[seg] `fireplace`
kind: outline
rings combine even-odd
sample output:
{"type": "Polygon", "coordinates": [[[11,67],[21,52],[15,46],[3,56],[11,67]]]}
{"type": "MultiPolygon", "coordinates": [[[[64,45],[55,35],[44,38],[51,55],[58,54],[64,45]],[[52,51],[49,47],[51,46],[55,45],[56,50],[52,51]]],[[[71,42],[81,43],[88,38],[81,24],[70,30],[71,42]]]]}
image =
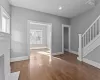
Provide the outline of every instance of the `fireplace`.
{"type": "Polygon", "coordinates": [[[19,72],[17,73],[10,73],[10,49],[11,51],[10,46],[10,41],[11,37],[10,32],[10,17],[8,13],[6,11],[1,5],[0,8],[1,18],[0,16],[1,20],[0,22],[1,24],[0,28],[1,26],[0,33],[0,80],[18,80],[18,76],[19,72]]]}
{"type": "Polygon", "coordinates": [[[0,33],[0,80],[18,80],[19,74],[19,72],[15,73],[10,73],[10,34],[5,33],[1,32],[0,33]]]}
{"type": "Polygon", "coordinates": [[[10,72],[10,34],[5,33],[1,32],[0,33],[0,73],[3,73],[1,74],[0,74],[0,78],[1,78],[3,79],[0,79],[1,80],[8,80],[10,72]],[[1,76],[2,74],[2,77],[1,76]]]}
{"type": "Polygon", "coordinates": [[[0,56],[0,80],[5,80],[4,71],[4,55],[0,56]]]}

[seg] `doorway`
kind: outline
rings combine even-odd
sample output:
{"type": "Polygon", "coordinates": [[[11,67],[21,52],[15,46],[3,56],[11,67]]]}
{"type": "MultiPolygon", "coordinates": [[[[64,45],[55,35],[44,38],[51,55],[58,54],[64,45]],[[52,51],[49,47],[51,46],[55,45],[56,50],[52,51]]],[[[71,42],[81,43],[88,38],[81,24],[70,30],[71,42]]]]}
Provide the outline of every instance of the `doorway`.
{"type": "Polygon", "coordinates": [[[70,35],[71,29],[69,25],[66,25],[62,24],[62,51],[63,53],[67,51],[70,52],[70,35]]]}
{"type": "Polygon", "coordinates": [[[27,31],[28,29],[27,33],[28,32],[27,36],[28,50],[29,56],[33,54],[38,54],[51,55],[52,49],[52,24],[50,23],[44,23],[28,20],[28,27],[27,31]]]}

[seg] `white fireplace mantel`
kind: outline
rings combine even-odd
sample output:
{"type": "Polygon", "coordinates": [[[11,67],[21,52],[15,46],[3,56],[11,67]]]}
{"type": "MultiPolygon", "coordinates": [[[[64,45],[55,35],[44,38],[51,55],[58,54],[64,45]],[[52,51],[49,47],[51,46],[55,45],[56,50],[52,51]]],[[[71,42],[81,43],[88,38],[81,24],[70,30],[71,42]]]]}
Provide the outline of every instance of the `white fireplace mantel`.
{"type": "MultiPolygon", "coordinates": [[[[3,59],[3,61],[1,60],[1,64],[0,65],[4,64],[3,65],[2,69],[3,67],[4,71],[3,69],[1,72],[2,74],[2,71],[3,71],[4,75],[3,74],[4,78],[3,76],[4,80],[13,80],[11,79],[16,80],[18,80],[19,74],[19,72],[15,73],[17,72],[13,73],[10,73],[10,49],[11,51],[10,46],[11,48],[10,44],[11,46],[10,40],[11,42],[10,38],[11,40],[11,34],[5,32],[1,32],[1,28],[0,31],[0,57],[3,57],[1,59],[3,59]]],[[[10,17],[8,13],[6,11],[1,5],[0,7],[0,11],[1,17],[0,18],[2,18],[4,14],[8,19],[7,26],[8,26],[10,30],[10,17]]],[[[1,22],[1,26],[3,27],[2,23],[2,19],[0,22],[1,22]]],[[[7,32],[11,32],[9,31],[11,30],[7,31],[7,32]]],[[[0,80],[1,80],[1,79],[0,78],[0,80]]]]}
{"type": "Polygon", "coordinates": [[[4,65],[3,63],[4,67],[4,76],[5,80],[18,80],[19,74],[21,72],[10,73],[10,41],[11,37],[10,39],[10,34],[4,33],[5,32],[0,32],[0,57],[2,57],[3,55],[4,59],[4,65]]]}
{"type": "Polygon", "coordinates": [[[10,34],[4,33],[5,32],[0,32],[0,56],[4,56],[4,70],[5,80],[8,80],[10,72],[10,34]]]}

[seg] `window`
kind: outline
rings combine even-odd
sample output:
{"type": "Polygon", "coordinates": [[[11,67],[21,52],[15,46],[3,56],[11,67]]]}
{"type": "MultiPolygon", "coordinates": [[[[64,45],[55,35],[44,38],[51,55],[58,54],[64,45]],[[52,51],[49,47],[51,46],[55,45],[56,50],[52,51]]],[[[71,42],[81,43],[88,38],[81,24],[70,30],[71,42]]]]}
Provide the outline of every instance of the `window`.
{"type": "Polygon", "coordinates": [[[42,32],[44,31],[40,30],[30,30],[30,44],[42,44],[42,32]]]}
{"type": "Polygon", "coordinates": [[[3,7],[1,7],[1,12],[2,24],[1,31],[6,33],[10,33],[10,17],[3,7]]]}

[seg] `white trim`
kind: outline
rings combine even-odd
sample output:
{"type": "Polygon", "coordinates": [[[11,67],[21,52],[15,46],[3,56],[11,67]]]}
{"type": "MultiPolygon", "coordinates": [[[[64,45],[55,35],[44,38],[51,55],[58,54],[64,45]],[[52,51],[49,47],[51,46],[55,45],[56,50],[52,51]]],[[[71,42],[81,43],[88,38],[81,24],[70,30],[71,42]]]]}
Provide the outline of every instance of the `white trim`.
{"type": "MultiPolygon", "coordinates": [[[[11,29],[10,24],[10,16],[5,9],[1,6],[0,5],[1,11],[1,26],[3,26],[2,23],[2,17],[5,15],[7,17],[8,21],[7,20],[7,25],[9,28],[9,32],[5,32],[4,33],[10,34],[11,29]]],[[[3,31],[1,29],[1,32],[3,32],[3,31]]]]}
{"type": "Polygon", "coordinates": [[[79,57],[77,57],[77,60],[82,61],[84,60],[79,57]]]}
{"type": "Polygon", "coordinates": [[[29,20],[27,22],[27,49],[29,50],[27,50],[30,57],[30,37],[29,32],[30,28],[30,24],[43,25],[45,25],[51,28],[51,43],[50,48],[51,46],[50,50],[50,54],[52,54],[52,23],[47,23],[35,21],[29,20]]]}
{"type": "Polygon", "coordinates": [[[4,15],[5,14],[9,19],[10,17],[7,11],[1,6],[1,11],[4,15]]]}
{"type": "Polygon", "coordinates": [[[71,51],[67,50],[69,49],[64,49],[64,50],[74,54],[78,55],[78,52],[76,51],[69,50],[71,51]]]}
{"type": "Polygon", "coordinates": [[[64,54],[63,52],[58,52],[56,53],[52,53],[52,56],[64,54]]]}
{"type": "Polygon", "coordinates": [[[28,20],[30,23],[31,24],[42,25],[48,25],[46,26],[51,25],[52,25],[52,23],[48,23],[36,21],[28,20]]]}
{"type": "Polygon", "coordinates": [[[100,69],[100,63],[98,63],[94,61],[84,58],[83,57],[83,62],[84,62],[93,66],[100,69]]]}
{"type": "Polygon", "coordinates": [[[70,51],[68,49],[64,49],[64,51],[70,51]]]}
{"type": "Polygon", "coordinates": [[[32,49],[43,49],[48,47],[32,47],[34,48],[29,48],[32,49]]]}
{"type": "Polygon", "coordinates": [[[78,57],[82,62],[83,55],[82,42],[82,34],[78,34],[79,36],[79,44],[78,53],[78,57]]]}
{"type": "MultiPolygon", "coordinates": [[[[78,52],[70,50],[70,52],[68,49],[64,49],[67,51],[73,54],[78,55],[78,52]]],[[[52,55],[60,55],[65,53],[62,52],[58,52],[56,53],[52,53],[52,55]]]]}
{"type": "Polygon", "coordinates": [[[69,51],[68,52],[78,55],[78,52],[76,51],[71,50],[69,51]]]}
{"type": "Polygon", "coordinates": [[[100,19],[100,14],[96,19],[87,30],[83,33],[82,38],[88,30],[94,25],[97,21],[98,20],[100,19]]]}
{"type": "Polygon", "coordinates": [[[87,55],[99,46],[100,46],[100,34],[91,42],[90,43],[90,44],[84,48],[83,49],[83,54],[84,52],[83,57],[85,57],[87,55]]]}
{"type": "MultiPolygon", "coordinates": [[[[8,80],[8,78],[10,74],[10,46],[9,46],[7,51],[9,52],[7,53],[6,54],[4,50],[3,53],[0,54],[4,56],[4,76],[5,80],[8,80]]],[[[1,14],[0,16],[1,18],[1,25],[0,26],[2,27],[2,18],[5,14],[5,16],[8,20],[7,23],[8,26],[9,24],[9,30],[10,28],[10,17],[8,13],[6,11],[1,5],[0,8],[1,13],[0,11],[1,14]],[[9,22],[9,23],[8,24],[8,22],[9,22]]],[[[7,41],[8,42],[9,42],[10,36],[10,34],[2,31],[2,29],[0,31],[0,37],[2,38],[1,41],[6,38],[8,39],[6,39],[7,41]]],[[[8,46],[9,44],[4,45],[6,44],[3,45],[8,46]]],[[[6,50],[6,49],[5,48],[5,50],[6,50]]]]}
{"type": "Polygon", "coordinates": [[[8,80],[18,80],[19,79],[20,71],[16,72],[10,73],[8,80]]]}
{"type": "Polygon", "coordinates": [[[67,47],[69,47],[68,50],[69,51],[70,51],[71,45],[71,26],[62,24],[62,51],[64,54],[64,27],[67,27],[69,31],[68,30],[69,34],[69,46],[67,47]]]}
{"type": "Polygon", "coordinates": [[[11,62],[21,61],[24,60],[28,60],[30,58],[28,56],[25,56],[21,57],[11,58],[11,62]]]}

